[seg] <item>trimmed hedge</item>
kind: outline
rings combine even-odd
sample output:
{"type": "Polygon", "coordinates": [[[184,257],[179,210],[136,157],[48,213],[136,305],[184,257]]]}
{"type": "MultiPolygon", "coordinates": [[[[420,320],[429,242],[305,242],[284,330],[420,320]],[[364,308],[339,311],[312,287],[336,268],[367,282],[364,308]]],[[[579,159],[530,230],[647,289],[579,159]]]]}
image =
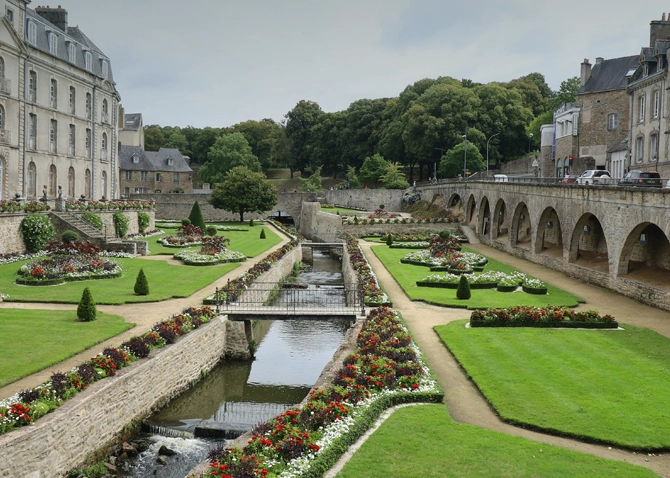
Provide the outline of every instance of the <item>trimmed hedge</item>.
{"type": "MultiPolygon", "coordinates": [[[[458,283],[435,282],[425,281],[416,281],[416,285],[419,287],[448,288],[446,289],[458,289],[458,283]]],[[[494,288],[498,285],[494,282],[490,283],[470,283],[470,289],[489,289],[494,288]]]]}
{"type": "Polygon", "coordinates": [[[531,294],[539,295],[543,295],[547,294],[548,290],[546,287],[542,288],[535,288],[527,287],[526,285],[522,285],[522,288],[524,292],[531,294]]]}
{"type": "Polygon", "coordinates": [[[596,310],[578,311],[569,308],[552,306],[542,307],[516,306],[500,309],[475,310],[471,313],[470,322],[470,327],[547,327],[570,328],[609,329],[618,328],[618,323],[610,314],[601,316],[596,310]]]}
{"type": "Polygon", "coordinates": [[[501,285],[497,285],[497,291],[502,292],[513,292],[517,290],[518,289],[518,285],[509,286],[501,285]]]}
{"type": "Polygon", "coordinates": [[[117,278],[122,276],[122,272],[114,274],[95,274],[87,276],[67,277],[68,276],[55,279],[46,279],[42,280],[36,279],[27,279],[23,277],[18,277],[14,282],[21,285],[36,286],[59,285],[68,282],[109,279],[117,278]]]}

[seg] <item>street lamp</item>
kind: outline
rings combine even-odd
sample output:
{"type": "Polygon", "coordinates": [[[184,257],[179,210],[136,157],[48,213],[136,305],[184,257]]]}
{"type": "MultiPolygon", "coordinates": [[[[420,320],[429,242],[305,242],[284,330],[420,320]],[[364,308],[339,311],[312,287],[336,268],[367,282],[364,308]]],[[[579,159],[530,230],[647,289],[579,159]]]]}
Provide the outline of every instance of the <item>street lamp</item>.
{"type": "Polygon", "coordinates": [[[467,179],[467,133],[463,135],[462,136],[464,140],[464,160],[463,175],[463,179],[467,179]]]}
{"type": "Polygon", "coordinates": [[[492,138],[500,134],[500,132],[499,132],[490,136],[487,141],[486,152],[486,176],[488,179],[489,171],[489,143],[492,138]]]}
{"type": "Polygon", "coordinates": [[[528,151],[529,154],[530,152],[530,146],[533,135],[533,133],[529,133],[528,151]]]}
{"type": "MultiPolygon", "coordinates": [[[[436,181],[437,179],[437,164],[435,161],[434,166],[434,177],[436,181]]],[[[437,148],[436,146],[435,150],[438,150],[442,152],[442,156],[444,156],[445,152],[445,149],[443,148],[437,148]]]]}

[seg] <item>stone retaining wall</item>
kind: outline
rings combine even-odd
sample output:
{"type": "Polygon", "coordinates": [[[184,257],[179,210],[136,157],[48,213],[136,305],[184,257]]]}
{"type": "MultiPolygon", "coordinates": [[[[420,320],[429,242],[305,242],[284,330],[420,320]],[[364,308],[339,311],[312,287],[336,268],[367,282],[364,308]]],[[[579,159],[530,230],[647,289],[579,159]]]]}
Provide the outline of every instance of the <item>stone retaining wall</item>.
{"type": "Polygon", "coordinates": [[[26,215],[25,213],[5,213],[0,216],[0,253],[4,254],[14,252],[24,252],[26,249],[20,230],[20,226],[21,222],[26,215]]]}

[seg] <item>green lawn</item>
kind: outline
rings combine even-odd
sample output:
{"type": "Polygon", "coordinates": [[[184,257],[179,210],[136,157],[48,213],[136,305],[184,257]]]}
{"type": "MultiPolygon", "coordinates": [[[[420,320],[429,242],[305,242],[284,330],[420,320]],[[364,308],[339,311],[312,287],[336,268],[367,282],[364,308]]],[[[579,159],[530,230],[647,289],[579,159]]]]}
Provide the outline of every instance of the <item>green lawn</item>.
{"type": "Polygon", "coordinates": [[[120,263],[123,269],[123,276],[119,278],[69,282],[55,286],[23,286],[15,284],[16,272],[25,261],[0,266],[0,292],[10,295],[7,301],[72,303],[79,303],[84,287],[89,287],[96,303],[101,304],[116,304],[160,301],[176,297],[187,297],[237,267],[244,267],[245,262],[208,266],[194,266],[172,265],[160,260],[151,260],[139,258],[131,259],[113,259],[120,263]],[[135,296],[134,291],[134,284],[140,269],[143,268],[149,282],[150,294],[146,296],[135,296]]]}
{"type": "MultiPolygon", "coordinates": [[[[421,280],[433,273],[426,267],[400,263],[400,259],[413,250],[411,249],[394,249],[384,245],[372,246],[373,252],[383,263],[403,289],[410,299],[424,301],[432,304],[453,307],[461,307],[473,309],[480,308],[499,308],[519,305],[536,306],[554,305],[559,306],[575,306],[583,300],[556,287],[548,285],[548,295],[536,295],[519,292],[507,293],[499,292],[495,289],[472,289],[470,300],[460,300],[456,298],[456,289],[417,287],[416,281],[421,280]]],[[[510,273],[514,271],[512,267],[490,259],[485,271],[495,270],[510,273]]],[[[462,250],[468,251],[467,247],[462,250]]]]}
{"type": "Polygon", "coordinates": [[[435,328],[438,334],[501,417],[507,421],[547,430],[553,433],[613,444],[627,448],[650,450],[670,447],[670,392],[667,385],[670,372],[670,339],[647,329],[624,325],[625,331],[537,329],[531,328],[483,328],[465,329],[463,320],[435,328]]]}
{"type": "Polygon", "coordinates": [[[344,207],[325,207],[321,206],[321,211],[337,214],[339,212],[340,214],[344,214],[346,213],[347,215],[354,214],[362,215],[366,212],[365,211],[357,210],[344,207]]]}
{"type": "Polygon", "coordinates": [[[440,405],[423,405],[398,409],[382,424],[352,457],[337,476],[338,478],[379,477],[389,478],[422,477],[561,477],[570,478],[580,476],[610,478],[614,476],[622,478],[657,477],[652,471],[623,462],[609,460],[468,425],[455,423],[450,417],[446,408],[440,405]]]}
{"type": "Polygon", "coordinates": [[[90,322],[77,322],[76,311],[61,311],[6,309],[0,309],[0,325],[2,344],[0,348],[0,387],[60,362],[92,346],[131,328],[134,324],[125,322],[121,316],[98,313],[97,320],[90,322]]]}

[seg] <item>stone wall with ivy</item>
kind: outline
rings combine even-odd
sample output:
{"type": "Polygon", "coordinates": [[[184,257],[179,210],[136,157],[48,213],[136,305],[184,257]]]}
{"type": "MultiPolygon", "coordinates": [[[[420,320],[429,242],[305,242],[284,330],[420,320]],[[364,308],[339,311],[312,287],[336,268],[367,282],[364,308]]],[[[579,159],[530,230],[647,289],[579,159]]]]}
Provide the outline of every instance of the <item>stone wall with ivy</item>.
{"type": "Polygon", "coordinates": [[[20,230],[20,226],[21,222],[26,215],[23,213],[0,214],[0,254],[5,254],[15,252],[21,253],[25,251],[25,245],[20,230]]]}

